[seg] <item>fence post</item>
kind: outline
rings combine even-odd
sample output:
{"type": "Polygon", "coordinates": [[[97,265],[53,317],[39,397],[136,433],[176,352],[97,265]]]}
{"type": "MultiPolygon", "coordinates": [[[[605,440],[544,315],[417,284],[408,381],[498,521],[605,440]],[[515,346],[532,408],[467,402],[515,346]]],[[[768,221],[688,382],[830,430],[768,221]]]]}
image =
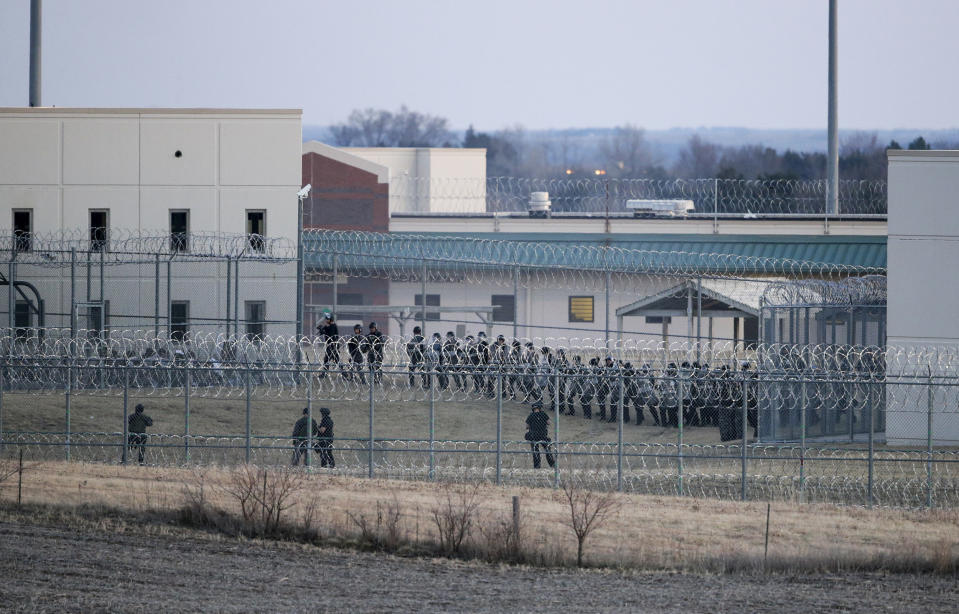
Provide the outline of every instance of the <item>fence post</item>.
{"type": "Polygon", "coordinates": [[[559,456],[559,431],[560,425],[559,390],[560,381],[558,367],[554,376],[554,397],[553,402],[555,418],[554,427],[553,455],[554,461],[554,488],[558,488],[560,483],[559,456]]]}
{"type": "Polygon", "coordinates": [[[929,367],[927,386],[927,506],[930,510],[933,506],[933,476],[932,461],[933,421],[934,395],[931,367],[929,367]]]}
{"type": "Polygon", "coordinates": [[[192,388],[192,370],[189,364],[186,368],[184,398],[184,441],[185,459],[186,463],[190,463],[190,407],[192,388]]]}
{"type": "MultiPolygon", "coordinates": [[[[68,360],[67,369],[67,378],[65,386],[65,421],[66,447],[65,452],[66,458],[69,462],[71,456],[70,443],[71,418],[72,402],[73,366],[74,361],[71,350],[71,356],[68,360]]],[[[126,428],[126,421],[124,425],[126,428]]]]}
{"type": "Polygon", "coordinates": [[[431,369],[430,376],[429,423],[429,480],[435,479],[435,383],[431,369]]]}
{"type": "Polygon", "coordinates": [[[801,426],[800,441],[800,452],[799,495],[801,504],[805,502],[804,493],[805,495],[805,470],[804,465],[806,449],[807,413],[808,398],[807,383],[804,373],[804,377],[801,383],[801,394],[800,417],[801,426]]]}
{"type": "Polygon", "coordinates": [[[678,473],[677,480],[677,491],[679,496],[683,496],[684,492],[683,473],[684,467],[683,463],[684,425],[684,400],[688,390],[687,383],[684,377],[681,377],[679,383],[679,406],[678,416],[677,469],[678,473]]]}
{"type": "Polygon", "coordinates": [[[747,456],[748,434],[748,380],[744,373],[743,377],[742,394],[742,438],[741,461],[741,501],[747,500],[747,456]]]}
{"type": "Polygon", "coordinates": [[[502,422],[503,400],[502,371],[500,367],[496,376],[497,380],[497,406],[496,429],[496,484],[500,485],[502,482],[501,474],[502,470],[502,422]]]}
{"type": "Polygon", "coordinates": [[[621,365],[618,369],[617,384],[618,388],[617,413],[618,444],[617,451],[617,492],[623,492],[623,463],[624,453],[623,430],[624,394],[624,383],[621,365]]]}
{"type": "Polygon", "coordinates": [[[368,417],[369,423],[369,436],[368,443],[369,447],[368,456],[368,477],[373,479],[374,471],[374,461],[373,457],[374,441],[374,382],[371,376],[369,386],[369,413],[368,417]]]}
{"type": "Polygon", "coordinates": [[[312,428],[313,424],[312,403],[312,372],[307,383],[306,407],[307,411],[307,445],[304,460],[307,471],[311,471],[311,453],[313,449],[313,432],[312,428]]]}
{"type": "Polygon", "coordinates": [[[0,453],[2,453],[4,447],[3,430],[3,394],[5,382],[5,368],[6,370],[5,362],[2,356],[0,356],[0,453]]]}
{"type": "Polygon", "coordinates": [[[871,508],[874,504],[874,417],[876,409],[876,399],[874,394],[876,385],[874,384],[869,386],[868,400],[869,414],[868,453],[868,506],[871,508]]]}
{"type": "MultiPolygon", "coordinates": [[[[124,375],[123,400],[123,435],[121,460],[122,464],[126,465],[128,460],[128,446],[129,442],[128,421],[129,374],[129,371],[125,370],[124,375]]],[[[68,380],[71,378],[68,372],[68,380]]]]}
{"type": "Polygon", "coordinates": [[[245,461],[248,465],[251,461],[252,446],[251,417],[251,370],[248,364],[245,367],[245,447],[245,461]]]}
{"type": "Polygon", "coordinates": [[[71,340],[75,339],[76,333],[76,323],[74,319],[74,313],[76,298],[76,266],[77,260],[75,246],[71,251],[70,278],[70,320],[71,340]]]}

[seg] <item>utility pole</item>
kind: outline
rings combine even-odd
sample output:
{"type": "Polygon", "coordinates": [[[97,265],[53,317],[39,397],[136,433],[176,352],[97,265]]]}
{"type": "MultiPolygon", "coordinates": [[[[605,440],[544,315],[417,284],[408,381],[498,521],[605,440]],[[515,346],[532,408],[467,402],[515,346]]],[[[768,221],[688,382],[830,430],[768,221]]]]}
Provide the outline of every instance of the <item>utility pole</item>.
{"type": "Polygon", "coordinates": [[[828,51],[828,131],[827,158],[826,215],[834,215],[839,213],[839,178],[838,137],[837,60],[837,6],[838,0],[829,0],[828,51]]]}
{"type": "Polygon", "coordinates": [[[31,0],[30,46],[29,83],[29,107],[41,107],[41,42],[42,20],[42,0],[31,0]]]}

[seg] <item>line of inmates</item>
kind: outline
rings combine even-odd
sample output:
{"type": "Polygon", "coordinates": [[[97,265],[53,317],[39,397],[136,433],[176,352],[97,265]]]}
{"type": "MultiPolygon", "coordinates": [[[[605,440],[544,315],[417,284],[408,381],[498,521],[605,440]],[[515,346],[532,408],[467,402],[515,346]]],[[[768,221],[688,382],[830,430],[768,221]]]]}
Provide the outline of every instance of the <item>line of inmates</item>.
{"type": "MultiPolygon", "coordinates": [[[[617,422],[621,396],[624,423],[631,423],[631,406],[638,426],[644,424],[646,411],[656,426],[678,427],[680,414],[685,426],[718,426],[723,441],[741,438],[743,398],[746,394],[747,420],[756,437],[758,378],[748,363],[741,363],[739,372],[724,366],[715,369],[697,362],[670,363],[659,374],[648,365],[637,367],[609,356],[589,358],[585,364],[579,355],[569,357],[564,349],[536,348],[532,342],[508,341],[501,334],[491,343],[484,332],[460,339],[450,330],[444,338],[437,332],[427,341],[418,325],[405,346],[408,362],[408,386],[429,389],[435,372],[435,385],[441,390],[464,391],[494,399],[497,394],[497,382],[501,379],[503,399],[527,402],[534,406],[574,417],[578,400],[583,419],[594,419],[594,405],[598,421],[617,422]]],[[[348,378],[358,377],[365,384],[368,371],[378,380],[381,376],[384,339],[373,322],[365,333],[360,325],[355,325],[351,337],[341,338],[332,316],[328,315],[318,327],[320,340],[325,342],[324,369],[340,368],[340,345],[344,340],[350,367],[343,375],[348,378]]]]}

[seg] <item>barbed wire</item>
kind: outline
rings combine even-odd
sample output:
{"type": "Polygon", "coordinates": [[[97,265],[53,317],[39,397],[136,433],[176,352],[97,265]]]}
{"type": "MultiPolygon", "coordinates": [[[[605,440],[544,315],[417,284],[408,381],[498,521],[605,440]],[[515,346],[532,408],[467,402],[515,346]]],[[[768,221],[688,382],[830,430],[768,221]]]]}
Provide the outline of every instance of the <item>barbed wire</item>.
{"type": "MultiPolygon", "coordinates": [[[[468,178],[437,178],[400,175],[390,178],[391,213],[473,213],[527,212],[531,192],[548,192],[553,212],[578,213],[626,213],[626,200],[662,200],[677,199],[693,201],[696,214],[723,215],[825,215],[826,180],[765,180],[715,179],[630,179],[598,177],[571,177],[555,179],[508,177],[468,178]]],[[[887,183],[880,180],[841,180],[839,194],[840,213],[846,215],[885,215],[887,211],[887,183]]]]}
{"type": "MultiPolygon", "coordinates": [[[[924,508],[931,497],[937,507],[948,508],[959,506],[959,451],[935,449],[931,458],[937,469],[931,476],[927,470],[931,455],[921,450],[875,450],[874,464],[881,469],[870,484],[865,461],[867,450],[847,447],[752,444],[746,449],[747,473],[741,473],[742,446],[737,444],[676,444],[626,443],[623,447],[623,468],[621,479],[616,467],[619,450],[615,443],[593,442],[561,442],[556,451],[561,479],[594,489],[615,490],[620,481],[625,492],[665,496],[684,495],[696,498],[740,499],[744,480],[749,499],[856,505],[868,505],[870,493],[875,506],[901,508],[924,508]],[[682,474],[677,471],[680,449],[685,462],[682,474]],[[800,478],[801,464],[807,472],[800,478]]],[[[367,477],[371,469],[376,478],[451,481],[496,481],[496,440],[465,441],[375,438],[371,458],[368,440],[346,438],[335,440],[336,475],[367,477]]],[[[295,446],[287,436],[262,436],[190,435],[156,433],[145,443],[145,463],[154,466],[230,466],[249,461],[262,466],[288,465],[295,446]]],[[[68,445],[74,461],[120,464],[124,445],[122,432],[45,433],[5,431],[2,456],[10,457],[22,450],[28,461],[61,460],[68,445]]],[[[500,444],[500,481],[505,484],[546,487],[555,486],[556,474],[528,468],[529,443],[505,439],[500,444]]]]}
{"type": "Polygon", "coordinates": [[[819,306],[885,306],[887,302],[887,278],[882,275],[868,275],[860,277],[850,277],[837,281],[818,279],[796,280],[788,282],[773,282],[763,291],[763,304],[768,307],[819,306]]]}
{"type": "Polygon", "coordinates": [[[327,230],[306,230],[303,235],[305,266],[331,271],[335,263],[339,273],[363,277],[378,277],[398,281],[432,281],[507,284],[514,283],[513,270],[519,278],[515,281],[525,287],[561,286],[586,288],[604,284],[606,279],[596,274],[610,274],[616,288],[634,287],[637,276],[674,280],[707,278],[759,283],[771,281],[760,276],[776,276],[787,279],[815,278],[837,280],[850,276],[883,275],[885,268],[708,252],[642,250],[600,245],[569,245],[546,242],[497,240],[465,237],[327,230]]]}
{"type": "Polygon", "coordinates": [[[297,258],[296,240],[241,233],[205,232],[174,233],[158,230],[111,228],[96,236],[91,234],[98,229],[73,228],[39,233],[22,233],[0,228],[0,253],[12,254],[19,263],[58,267],[69,266],[74,252],[83,263],[88,258],[99,264],[101,260],[107,265],[152,262],[157,255],[182,261],[191,261],[229,258],[262,262],[291,261],[297,258]]]}
{"type": "Polygon", "coordinates": [[[272,398],[297,398],[311,385],[326,398],[362,400],[372,387],[377,397],[399,401],[428,399],[431,394],[443,400],[490,399],[499,378],[511,397],[529,401],[555,385],[553,378],[562,377],[564,386],[581,390],[585,384],[608,387],[623,378],[638,386],[645,379],[653,386],[662,381],[716,381],[720,378],[743,375],[742,363],[748,363],[751,375],[780,385],[773,394],[777,404],[799,404],[801,391],[795,385],[804,381],[817,385],[805,393],[822,405],[842,405],[853,396],[869,396],[873,382],[959,386],[959,350],[939,347],[878,347],[843,345],[758,344],[745,349],[737,343],[702,343],[570,338],[521,338],[488,343],[481,338],[446,339],[433,345],[398,337],[342,339],[338,344],[307,337],[270,336],[258,339],[230,338],[218,333],[196,333],[184,341],[155,336],[151,331],[114,331],[102,340],[92,331],[81,331],[72,339],[67,331],[50,330],[27,337],[0,337],[1,361],[6,387],[39,394],[59,393],[69,385],[77,391],[120,393],[125,386],[149,395],[179,395],[191,370],[197,396],[242,397],[249,385],[257,396],[272,398]]]}

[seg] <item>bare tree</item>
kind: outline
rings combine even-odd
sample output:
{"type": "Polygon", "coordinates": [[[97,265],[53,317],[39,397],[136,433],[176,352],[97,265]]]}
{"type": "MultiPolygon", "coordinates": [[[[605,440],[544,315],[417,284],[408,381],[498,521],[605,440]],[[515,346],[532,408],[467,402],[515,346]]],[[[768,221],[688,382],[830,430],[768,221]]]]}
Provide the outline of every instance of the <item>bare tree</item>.
{"type": "Polygon", "coordinates": [[[294,496],[303,486],[303,474],[293,469],[271,469],[261,468],[251,465],[244,465],[232,471],[224,490],[239,503],[243,520],[247,529],[253,533],[273,534],[279,529],[283,513],[295,505],[294,496]]]}
{"type": "Polygon", "coordinates": [[[609,517],[620,509],[621,503],[614,493],[587,490],[574,485],[570,480],[562,483],[562,495],[557,495],[569,505],[570,515],[570,526],[577,540],[577,566],[582,567],[584,545],[588,537],[594,529],[602,525],[609,517]]]}
{"type": "Polygon", "coordinates": [[[611,177],[638,178],[644,176],[649,168],[655,165],[655,161],[649,145],[645,138],[645,130],[629,124],[615,127],[610,135],[603,139],[599,146],[600,159],[602,166],[611,177]]]}
{"type": "Polygon", "coordinates": [[[432,510],[432,518],[437,528],[440,541],[440,546],[444,553],[450,556],[458,554],[464,541],[471,533],[475,516],[481,503],[479,496],[479,483],[471,485],[445,485],[442,495],[438,497],[437,504],[432,510]]]}
{"type": "Polygon", "coordinates": [[[452,141],[447,118],[425,114],[410,110],[404,105],[395,113],[387,110],[370,108],[353,111],[345,122],[331,126],[330,131],[334,145],[341,146],[380,147],[433,147],[447,145],[452,141]]]}
{"type": "Polygon", "coordinates": [[[681,152],[674,170],[677,177],[696,179],[697,178],[708,178],[716,175],[721,149],[718,145],[704,140],[699,135],[695,135],[690,138],[685,147],[681,152]]]}

